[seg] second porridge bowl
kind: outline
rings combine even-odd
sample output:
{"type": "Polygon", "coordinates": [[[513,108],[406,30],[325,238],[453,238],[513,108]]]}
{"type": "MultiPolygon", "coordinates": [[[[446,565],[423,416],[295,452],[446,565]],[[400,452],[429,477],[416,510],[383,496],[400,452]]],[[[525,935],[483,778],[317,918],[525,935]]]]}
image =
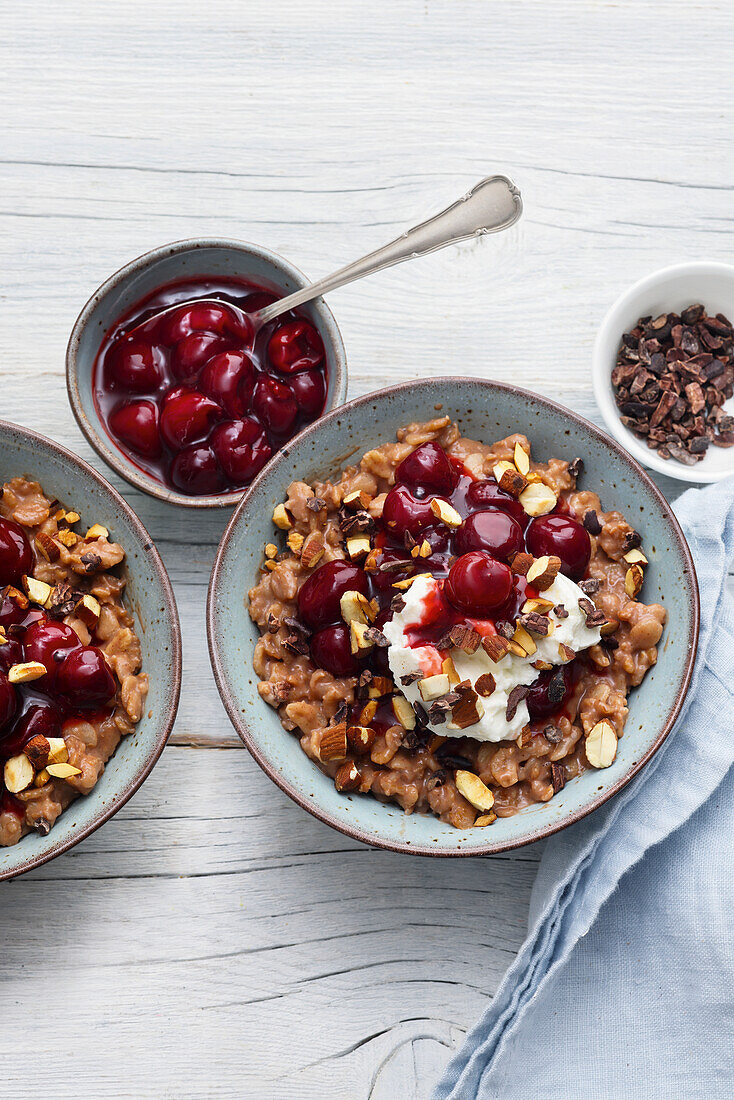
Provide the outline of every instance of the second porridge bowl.
{"type": "Polygon", "coordinates": [[[624,787],[661,745],[675,722],[690,681],[698,636],[698,592],[691,554],[668,504],[638,464],[597,428],[553,402],[509,385],[476,379],[445,378],[399,385],[353,400],[304,432],[261,474],[246,493],[223,536],[211,578],[207,612],[210,651],[215,677],[230,718],[247,748],[270,778],[298,804],[331,826],[370,845],[425,855],[472,855],[503,851],[543,838],[586,815],[624,787]],[[344,631],[328,607],[332,591],[305,591],[320,565],[303,568],[301,533],[314,528],[317,511],[327,531],[326,561],[347,551],[361,567],[337,565],[336,588],[357,589],[381,602],[355,611],[353,594],[339,606],[359,664],[351,663],[344,631]],[[432,420],[432,428],[403,439],[403,447],[369,460],[367,498],[346,501],[337,517],[337,495],[325,486],[369,452],[394,442],[401,428],[432,420]],[[261,694],[252,658],[262,630],[258,659],[274,674],[264,693],[275,704],[281,676],[299,668],[295,706],[284,718],[307,732],[288,732],[261,694]],[[439,440],[454,460],[448,474],[418,458],[395,474],[395,466],[424,439],[439,440]],[[396,532],[412,522],[397,498],[416,479],[406,498],[434,515],[395,552],[396,532]],[[607,689],[629,653],[630,689],[622,737],[614,737],[625,703],[607,689]],[[319,485],[325,498],[298,516],[296,498],[312,493],[305,487],[289,494],[293,514],[279,510],[293,482],[319,485]],[[352,518],[363,507],[378,519],[368,534],[378,562],[364,556],[352,518]],[[405,813],[400,805],[359,792],[360,787],[410,801],[410,784],[435,813],[405,813]],[[466,604],[467,590],[488,601],[486,584],[508,585],[495,613],[466,604]],[[405,558],[424,563],[406,572],[450,572],[444,586],[429,577],[402,586],[405,558]],[[471,455],[461,438],[489,446],[517,434],[528,441],[471,455]],[[260,630],[249,616],[248,590],[258,584],[260,630]],[[390,561],[388,596],[377,590],[379,568],[390,561]],[[335,696],[350,689],[359,697],[335,714],[335,696]],[[511,542],[487,554],[498,523],[511,542]],[[313,702],[329,716],[313,733],[313,702]],[[381,494],[401,482],[380,518],[381,494]],[[417,730],[408,705],[394,707],[401,692],[415,706],[417,730]],[[568,496],[574,491],[599,495],[600,504],[568,496]],[[428,613],[434,638],[416,632],[428,613]],[[498,491],[504,460],[511,479],[498,491]],[[564,526],[577,536],[563,550],[564,526]],[[364,668],[373,674],[358,681],[347,679],[364,668]],[[546,500],[549,484],[557,486],[558,500],[546,500]],[[303,596],[295,603],[291,570],[303,596]],[[273,605],[273,622],[266,621],[263,604],[273,605]],[[493,528],[482,533],[473,512],[493,528]],[[349,727],[345,754],[340,719],[349,727]],[[587,570],[588,548],[600,548],[587,570]]]}

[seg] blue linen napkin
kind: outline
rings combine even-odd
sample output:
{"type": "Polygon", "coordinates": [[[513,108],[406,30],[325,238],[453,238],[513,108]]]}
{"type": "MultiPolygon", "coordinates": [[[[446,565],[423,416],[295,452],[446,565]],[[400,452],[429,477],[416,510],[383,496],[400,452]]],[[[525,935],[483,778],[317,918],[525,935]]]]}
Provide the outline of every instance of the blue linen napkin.
{"type": "Polygon", "coordinates": [[[705,489],[688,490],[674,506],[695,559],[701,598],[701,627],[698,659],[686,705],[671,735],[639,776],[605,806],[547,842],[532,897],[528,936],[487,1011],[449,1064],[435,1092],[435,1100],[500,1097],[504,1100],[595,1100],[599,1098],[661,1100],[734,1097],[734,841],[734,599],[726,592],[727,572],[734,550],[734,478],[705,489]]]}

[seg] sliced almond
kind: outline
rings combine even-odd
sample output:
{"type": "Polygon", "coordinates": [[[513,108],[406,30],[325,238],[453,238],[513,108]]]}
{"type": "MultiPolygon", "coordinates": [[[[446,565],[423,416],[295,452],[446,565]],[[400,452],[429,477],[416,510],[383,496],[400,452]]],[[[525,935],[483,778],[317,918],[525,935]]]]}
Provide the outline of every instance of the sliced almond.
{"type": "Polygon", "coordinates": [[[44,532],[38,532],[34,538],[35,545],[41,557],[50,562],[54,562],[59,559],[61,551],[54,539],[44,532]]]}
{"type": "Polygon", "coordinates": [[[396,718],[402,727],[408,730],[414,729],[416,725],[416,716],[412,706],[404,696],[400,695],[395,695],[392,699],[392,708],[396,718]]]}
{"type": "Polygon", "coordinates": [[[302,544],[301,553],[301,562],[304,567],[308,569],[312,568],[320,561],[323,556],[325,548],[324,537],[322,531],[313,531],[306,536],[302,544]]]}
{"type": "Polygon", "coordinates": [[[52,737],[48,739],[49,745],[48,762],[53,764],[60,763],[66,763],[69,758],[68,749],[64,738],[60,737],[52,737]]]}
{"type": "Polygon", "coordinates": [[[523,659],[529,655],[522,645],[513,638],[508,641],[509,652],[523,659]]]}
{"type": "Polygon", "coordinates": [[[23,576],[23,584],[28,596],[31,601],[42,606],[46,605],[51,595],[52,589],[50,585],[31,576],[23,576]]]}
{"type": "Polygon", "coordinates": [[[452,685],[460,683],[460,678],[452,658],[449,655],[442,663],[442,672],[448,676],[449,682],[452,685]]]}
{"type": "Polygon", "coordinates": [[[364,535],[356,535],[347,538],[346,543],[347,554],[350,560],[358,560],[366,556],[371,551],[371,543],[369,538],[364,535]]]}
{"type": "Polygon", "coordinates": [[[599,629],[602,637],[611,637],[619,628],[620,624],[618,620],[614,619],[608,619],[599,629]]]}
{"type": "Polygon", "coordinates": [[[74,614],[79,618],[90,628],[94,628],[99,621],[101,613],[101,606],[98,600],[90,594],[84,594],[74,607],[74,614]]]}
{"type": "Polygon", "coordinates": [[[494,803],[494,797],[491,791],[478,776],[471,772],[464,770],[457,770],[455,774],[455,782],[460,794],[477,809],[483,811],[490,811],[494,803]]]}
{"type": "Polygon", "coordinates": [[[364,490],[355,490],[344,497],[342,503],[348,508],[353,511],[360,511],[367,510],[372,500],[368,493],[364,490]]]}
{"type": "Polygon", "coordinates": [[[497,815],[491,811],[491,813],[479,815],[475,820],[474,827],[485,827],[494,823],[497,819],[497,815]]]}
{"type": "Polygon", "coordinates": [[[43,769],[36,773],[34,780],[34,787],[39,788],[45,785],[51,778],[50,773],[45,769],[43,769]]]}
{"type": "Polygon", "coordinates": [[[461,526],[462,522],[462,518],[449,502],[441,498],[434,498],[431,502],[430,507],[433,514],[442,522],[448,526],[454,528],[461,526]]]}
{"type": "Polygon", "coordinates": [[[585,742],[585,750],[588,761],[593,767],[600,768],[610,767],[616,756],[618,740],[615,729],[608,720],[603,719],[594,726],[586,737],[585,742]]]}
{"type": "Polygon", "coordinates": [[[433,554],[433,549],[429,541],[424,539],[419,548],[419,556],[424,559],[429,557],[433,554]]]}
{"type": "Polygon", "coordinates": [[[533,655],[537,650],[537,646],[532,636],[522,625],[518,624],[514,633],[512,641],[520,645],[527,655],[533,655]]]}
{"type": "Polygon", "coordinates": [[[68,779],[81,774],[81,770],[68,763],[59,763],[55,764],[49,764],[46,769],[50,776],[54,778],[64,779],[68,779]]]}
{"type": "Polygon", "coordinates": [[[3,773],[4,782],[7,789],[11,794],[20,793],[33,783],[35,775],[34,769],[29,759],[23,752],[8,759],[5,763],[3,773]]]}
{"type": "Polygon", "coordinates": [[[560,558],[553,556],[542,556],[534,561],[528,570],[526,576],[527,582],[540,591],[545,590],[551,586],[555,580],[560,570],[561,563],[560,558]]]}
{"type": "Polygon", "coordinates": [[[544,614],[553,609],[554,605],[553,601],[542,598],[534,598],[526,600],[522,608],[522,613],[535,613],[544,614]]]}
{"type": "Polygon", "coordinates": [[[340,722],[328,727],[322,731],[320,743],[317,750],[319,758],[322,762],[332,760],[345,759],[347,751],[347,745],[346,722],[340,722]]]}
{"type": "Polygon", "coordinates": [[[407,590],[415,581],[421,577],[432,577],[432,574],[428,573],[420,573],[397,582],[393,582],[392,587],[401,590],[407,590]]]}
{"type": "Polygon", "coordinates": [[[624,561],[631,565],[636,564],[642,566],[649,564],[648,560],[642,550],[636,548],[629,551],[623,555],[624,561]]]}
{"type": "Polygon", "coordinates": [[[557,498],[554,492],[542,482],[530,482],[520,495],[519,500],[525,512],[532,517],[542,516],[551,512],[557,504],[557,498]]]}
{"type": "Polygon", "coordinates": [[[370,628],[364,623],[362,623],[357,620],[351,620],[349,624],[350,630],[350,638],[351,652],[355,655],[364,655],[373,648],[375,643],[367,637],[367,633],[370,628]]]}
{"type": "Polygon", "coordinates": [[[288,530],[293,526],[293,522],[286,509],[284,504],[280,503],[274,509],[272,519],[274,523],[279,529],[288,530]]]}
{"type": "Polygon", "coordinates": [[[362,564],[362,568],[368,573],[376,571],[379,563],[379,560],[382,555],[382,549],[378,547],[374,547],[369,553],[362,564]]]}
{"type": "Polygon", "coordinates": [[[529,473],[530,465],[529,455],[518,441],[515,445],[513,455],[515,465],[518,471],[524,476],[529,473]]]}
{"type": "Polygon", "coordinates": [[[422,699],[426,702],[434,700],[448,693],[451,687],[448,675],[443,673],[423,678],[417,682],[417,686],[422,699]]]}
{"type": "Polygon", "coordinates": [[[532,663],[532,667],[539,671],[544,671],[549,670],[553,667],[552,663],[547,661],[538,659],[532,663]]]}
{"type": "Polygon", "coordinates": [[[340,600],[340,609],[343,620],[348,624],[355,621],[366,624],[370,619],[370,607],[369,602],[363,594],[355,590],[348,590],[341,595],[340,600]]]}
{"type": "Polygon", "coordinates": [[[561,663],[570,663],[576,656],[574,649],[563,643],[558,643],[558,652],[561,663]]]}
{"type": "Polygon", "coordinates": [[[626,572],[624,585],[626,594],[632,599],[635,599],[642,587],[644,580],[644,573],[641,565],[633,564],[626,572]]]}
{"type": "Polygon", "coordinates": [[[365,705],[359,715],[359,724],[362,726],[369,726],[376,714],[378,706],[377,700],[370,700],[365,705]]]}
{"type": "Polygon", "coordinates": [[[47,671],[45,666],[39,662],[32,661],[12,665],[8,672],[8,678],[11,683],[23,683],[35,680],[45,675],[47,671]]]}

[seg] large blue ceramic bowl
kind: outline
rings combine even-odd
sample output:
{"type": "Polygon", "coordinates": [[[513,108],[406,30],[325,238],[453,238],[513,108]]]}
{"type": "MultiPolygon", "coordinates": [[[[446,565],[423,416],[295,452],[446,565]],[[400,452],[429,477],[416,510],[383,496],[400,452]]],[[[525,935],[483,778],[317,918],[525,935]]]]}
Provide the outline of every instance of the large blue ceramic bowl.
{"type": "Polygon", "coordinates": [[[696,652],[699,616],[698,593],[693,563],[683,535],[665,499],[639,465],[620,446],[593,425],[555,403],[512,386],[477,379],[443,378],[394,386],[348,403],[301,433],[251,485],[224,533],[211,578],[208,605],[209,645],[215,676],[230,718],[249,751],[274,782],[305,809],[342,832],[375,846],[429,855],[466,855],[499,852],[545,837],[586,815],[624,787],[661,745],[668,734],[685,697],[696,652]],[[488,443],[519,430],[530,438],[534,457],[583,458],[586,469],[582,484],[599,492],[605,509],[621,509],[642,534],[648,560],[643,597],[667,606],[669,617],[659,649],[658,663],[631,694],[629,716],[614,764],[603,771],[590,770],[571,782],[548,803],[531,806],[514,817],[499,819],[489,828],[461,831],[423,814],[405,816],[400,807],[382,804],[370,796],[337,794],[333,784],[304,754],[296,738],[283,730],[277,715],[259,696],[251,658],[258,633],[247,612],[246,594],[255,579],[265,543],[273,537],[271,518],[274,504],[284,499],[291,480],[329,477],[370,448],[393,439],[398,428],[410,421],[433,418],[439,409],[458,421],[462,434],[488,443]]]}
{"type": "Polygon", "coordinates": [[[144,781],[163,750],[177,712],[181,678],[181,639],[176,604],[167,573],[147,531],[120,495],[89,465],[61,446],[27,429],[0,420],[0,484],[20,474],[39,481],[48,496],[55,497],[80,514],[82,524],[102,523],[127,552],[123,567],[127,578],[125,601],[133,616],[142,647],[144,671],[149,674],[150,688],[142,718],[133,734],[123,739],[91,793],[75,800],[62,814],[46,837],[30,833],[13,846],[0,849],[0,879],[12,878],[51,859],[79,842],[116,813],[144,781]]]}

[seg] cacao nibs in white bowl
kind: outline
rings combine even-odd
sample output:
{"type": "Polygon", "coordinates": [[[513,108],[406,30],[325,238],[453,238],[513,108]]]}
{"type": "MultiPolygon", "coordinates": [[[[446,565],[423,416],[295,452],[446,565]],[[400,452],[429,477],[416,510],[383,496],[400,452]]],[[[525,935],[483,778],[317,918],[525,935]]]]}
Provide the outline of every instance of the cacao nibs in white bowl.
{"type": "Polygon", "coordinates": [[[708,316],[703,305],[695,303],[677,314],[673,312],[640,318],[635,327],[623,335],[612,377],[616,402],[624,425],[641,438],[663,459],[672,458],[690,467],[702,460],[711,444],[720,447],[734,447],[734,418],[724,411],[722,404],[734,394],[734,330],[726,315],[708,316]]]}

